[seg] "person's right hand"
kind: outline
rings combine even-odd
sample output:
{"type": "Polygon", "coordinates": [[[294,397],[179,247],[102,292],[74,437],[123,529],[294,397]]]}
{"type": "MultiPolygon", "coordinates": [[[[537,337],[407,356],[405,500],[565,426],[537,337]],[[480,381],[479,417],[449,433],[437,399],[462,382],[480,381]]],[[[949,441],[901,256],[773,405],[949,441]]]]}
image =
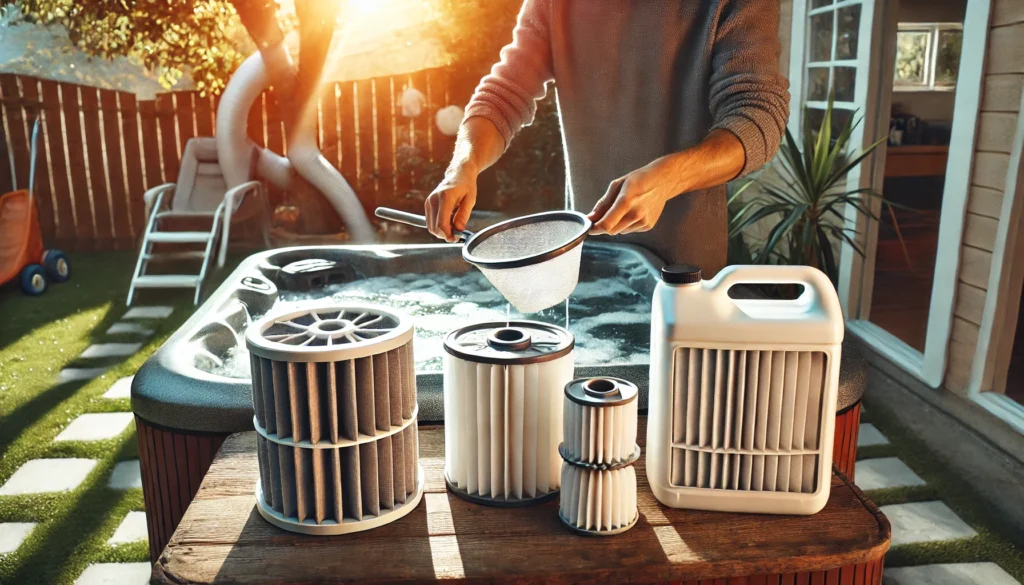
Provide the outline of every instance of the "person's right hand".
{"type": "Polygon", "coordinates": [[[457,240],[452,231],[460,231],[465,229],[477,198],[477,180],[478,172],[475,166],[468,162],[448,169],[443,180],[425,200],[425,213],[428,229],[433,235],[450,243],[457,240]]]}

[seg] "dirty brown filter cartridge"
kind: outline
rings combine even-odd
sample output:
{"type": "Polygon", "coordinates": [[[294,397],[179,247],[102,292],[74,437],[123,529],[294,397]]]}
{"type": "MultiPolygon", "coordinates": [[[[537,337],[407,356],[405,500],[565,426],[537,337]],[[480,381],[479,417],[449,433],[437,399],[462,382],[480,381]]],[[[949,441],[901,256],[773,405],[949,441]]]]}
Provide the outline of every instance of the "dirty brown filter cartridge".
{"type": "Polygon", "coordinates": [[[382,307],[348,305],[302,309],[265,317],[248,328],[246,339],[251,358],[253,394],[260,474],[257,495],[258,510],[267,521],[288,530],[310,534],[339,534],[369,529],[398,519],[413,509],[422,497],[423,473],[418,461],[417,412],[414,364],[412,350],[413,330],[409,319],[382,307]]]}

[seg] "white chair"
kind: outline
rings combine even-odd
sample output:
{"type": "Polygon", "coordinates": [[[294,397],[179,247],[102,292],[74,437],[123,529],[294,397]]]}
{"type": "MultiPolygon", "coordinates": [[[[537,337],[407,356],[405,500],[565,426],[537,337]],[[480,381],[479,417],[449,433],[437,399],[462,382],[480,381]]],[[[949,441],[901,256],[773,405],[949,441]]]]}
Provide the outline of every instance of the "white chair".
{"type": "MultiPolygon", "coordinates": [[[[264,243],[270,248],[268,234],[270,213],[265,186],[259,180],[251,180],[229,189],[218,161],[215,138],[198,136],[186,142],[177,183],[168,183],[149,189],[143,196],[149,218],[127,300],[130,307],[137,288],[195,288],[194,303],[198,304],[203,283],[216,241],[220,240],[217,265],[223,267],[228,246],[231,224],[260,214],[264,243]],[[202,259],[198,274],[151,274],[146,271],[152,261],[202,259]],[[182,247],[202,245],[202,250],[155,253],[155,244],[173,244],[182,247]],[[174,230],[184,222],[191,224],[210,222],[208,231],[188,231],[174,230]]],[[[253,177],[257,152],[253,148],[248,176],[253,177]]]]}

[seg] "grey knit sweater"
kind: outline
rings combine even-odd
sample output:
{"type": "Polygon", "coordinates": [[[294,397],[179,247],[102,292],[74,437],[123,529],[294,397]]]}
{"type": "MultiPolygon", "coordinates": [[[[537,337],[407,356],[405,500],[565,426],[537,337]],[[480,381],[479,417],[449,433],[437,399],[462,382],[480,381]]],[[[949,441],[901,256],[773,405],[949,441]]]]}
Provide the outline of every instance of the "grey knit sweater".
{"type": "MultiPolygon", "coordinates": [[[[501,60],[481,82],[467,108],[466,117],[483,116],[495,124],[508,143],[521,127],[530,123],[548,82],[555,82],[566,157],[568,205],[588,213],[613,180],[643,166],[661,156],[696,145],[714,128],[728,129],[738,137],[746,152],[743,174],[761,167],[777,151],[788,116],[788,83],[779,73],[779,0],[525,0],[511,43],[501,51],[501,60]]],[[[699,264],[709,276],[726,264],[727,222],[725,187],[675,196],[669,203],[654,230],[616,238],[644,246],[667,261],[699,264]]]]}

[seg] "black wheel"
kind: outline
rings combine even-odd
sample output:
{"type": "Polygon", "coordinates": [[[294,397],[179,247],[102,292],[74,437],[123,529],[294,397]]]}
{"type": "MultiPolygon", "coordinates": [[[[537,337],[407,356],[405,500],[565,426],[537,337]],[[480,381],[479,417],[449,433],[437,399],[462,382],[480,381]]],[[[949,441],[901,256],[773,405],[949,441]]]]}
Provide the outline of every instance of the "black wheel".
{"type": "Polygon", "coordinates": [[[37,296],[43,294],[47,287],[46,271],[40,264],[32,264],[23,268],[20,274],[20,279],[21,287],[24,293],[33,296],[37,296]]]}
{"type": "Polygon", "coordinates": [[[46,274],[49,280],[58,283],[66,282],[70,277],[70,263],[66,255],[61,250],[47,250],[44,254],[43,262],[46,270],[46,274]]]}

